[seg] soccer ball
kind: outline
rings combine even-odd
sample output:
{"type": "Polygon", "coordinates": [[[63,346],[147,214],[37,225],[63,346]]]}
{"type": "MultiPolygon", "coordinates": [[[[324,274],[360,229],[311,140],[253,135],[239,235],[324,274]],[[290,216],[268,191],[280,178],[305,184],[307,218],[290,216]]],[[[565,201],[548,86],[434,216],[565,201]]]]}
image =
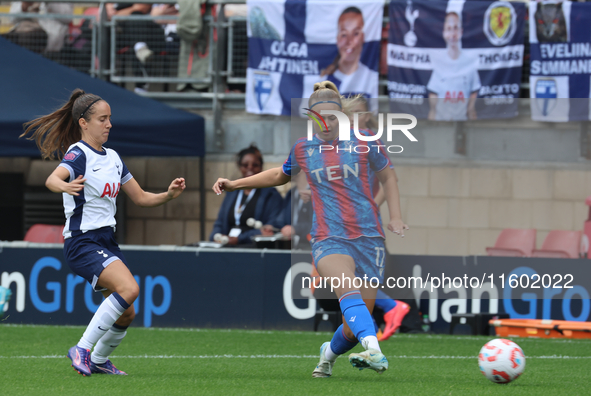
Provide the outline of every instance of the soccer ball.
{"type": "Polygon", "coordinates": [[[508,383],[516,379],[522,374],[525,367],[525,357],[521,348],[513,341],[506,339],[495,339],[488,342],[482,347],[478,356],[479,368],[483,375],[491,381],[497,383],[508,383]]]}

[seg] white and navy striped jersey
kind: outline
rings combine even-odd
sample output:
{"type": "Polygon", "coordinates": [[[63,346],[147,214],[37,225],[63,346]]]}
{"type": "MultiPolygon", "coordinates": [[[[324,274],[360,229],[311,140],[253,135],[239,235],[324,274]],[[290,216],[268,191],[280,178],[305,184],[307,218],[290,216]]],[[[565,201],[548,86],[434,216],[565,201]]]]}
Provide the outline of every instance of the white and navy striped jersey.
{"type": "Polygon", "coordinates": [[[119,193],[120,187],[133,177],[119,156],[114,150],[103,147],[103,151],[97,151],[82,140],[70,146],[59,166],[67,169],[70,174],[69,183],[81,175],[85,178],[84,188],[80,191],[78,196],[73,196],[63,192],[63,200],[66,222],[63,234],[66,238],[103,227],[116,225],[115,215],[116,211],[116,198],[119,193]]]}

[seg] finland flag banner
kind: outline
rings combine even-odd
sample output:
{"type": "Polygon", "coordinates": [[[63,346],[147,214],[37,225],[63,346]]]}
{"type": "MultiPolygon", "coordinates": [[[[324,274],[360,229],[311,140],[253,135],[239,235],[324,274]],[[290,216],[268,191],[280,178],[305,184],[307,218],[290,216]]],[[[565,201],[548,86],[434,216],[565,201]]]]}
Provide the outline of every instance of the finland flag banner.
{"type": "Polygon", "coordinates": [[[313,83],[325,80],[333,81],[343,95],[362,94],[370,99],[378,96],[378,67],[384,3],[380,0],[360,0],[353,2],[338,0],[247,0],[248,16],[247,29],[249,48],[246,90],[246,110],[251,113],[279,115],[291,115],[292,98],[308,98],[313,91],[313,83]]]}
{"type": "Polygon", "coordinates": [[[588,23],[591,19],[591,4],[586,3],[558,2],[544,2],[530,3],[529,14],[529,34],[531,59],[530,64],[530,91],[532,119],[540,121],[563,122],[589,120],[589,106],[591,70],[591,30],[588,23]],[[587,98],[577,100],[572,98],[587,98]]]}
{"type": "Polygon", "coordinates": [[[505,1],[466,1],[391,0],[389,7],[390,27],[387,53],[388,75],[388,90],[392,111],[411,113],[417,117],[435,120],[457,120],[516,117],[517,113],[524,48],[525,4],[505,1]]]}

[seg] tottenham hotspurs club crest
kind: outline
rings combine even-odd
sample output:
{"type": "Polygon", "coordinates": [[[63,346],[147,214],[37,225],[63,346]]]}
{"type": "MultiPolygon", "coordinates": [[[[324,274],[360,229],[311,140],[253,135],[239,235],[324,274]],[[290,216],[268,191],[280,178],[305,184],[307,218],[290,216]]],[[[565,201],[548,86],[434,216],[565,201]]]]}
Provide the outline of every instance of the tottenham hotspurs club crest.
{"type": "Polygon", "coordinates": [[[410,47],[414,47],[417,42],[417,37],[414,31],[414,25],[415,21],[419,16],[419,10],[415,9],[413,12],[412,7],[412,1],[408,0],[407,5],[405,12],[405,17],[408,22],[410,26],[410,30],[404,35],[404,42],[406,46],[410,47]]]}
{"type": "Polygon", "coordinates": [[[508,44],[514,36],[517,27],[516,18],[516,13],[513,7],[509,2],[503,1],[498,1],[491,4],[485,13],[483,24],[483,30],[490,43],[496,46],[500,46],[508,44]]]}

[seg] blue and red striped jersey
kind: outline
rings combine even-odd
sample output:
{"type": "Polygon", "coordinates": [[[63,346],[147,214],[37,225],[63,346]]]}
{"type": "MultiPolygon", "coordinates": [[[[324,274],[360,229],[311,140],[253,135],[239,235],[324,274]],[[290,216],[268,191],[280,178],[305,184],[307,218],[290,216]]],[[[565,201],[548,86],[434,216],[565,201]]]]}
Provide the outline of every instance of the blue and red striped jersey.
{"type": "Polygon", "coordinates": [[[351,132],[351,140],[343,141],[336,139],[331,142],[324,141],[315,136],[309,141],[305,138],[299,139],[294,145],[288,158],[283,165],[283,172],[289,176],[296,175],[300,170],[304,171],[311,189],[314,214],[311,236],[315,242],[330,237],[353,239],[361,236],[376,237],[385,237],[380,220],[379,210],[373,198],[372,176],[391,164],[381,141],[367,142],[361,141],[351,132]]]}

